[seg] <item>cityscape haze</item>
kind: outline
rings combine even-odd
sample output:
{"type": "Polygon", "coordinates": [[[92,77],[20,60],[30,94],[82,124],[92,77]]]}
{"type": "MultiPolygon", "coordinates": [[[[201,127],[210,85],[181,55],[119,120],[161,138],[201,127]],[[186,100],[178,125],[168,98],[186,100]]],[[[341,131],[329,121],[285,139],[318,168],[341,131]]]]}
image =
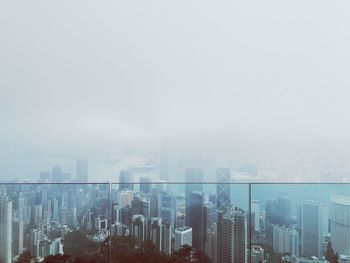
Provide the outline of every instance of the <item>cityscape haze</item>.
{"type": "Polygon", "coordinates": [[[109,262],[222,263],[350,263],[350,73],[350,2],[333,2],[322,0],[300,1],[174,1],[63,1],[54,2],[39,0],[25,2],[3,1],[0,5],[0,263],[105,263],[109,262]]]}

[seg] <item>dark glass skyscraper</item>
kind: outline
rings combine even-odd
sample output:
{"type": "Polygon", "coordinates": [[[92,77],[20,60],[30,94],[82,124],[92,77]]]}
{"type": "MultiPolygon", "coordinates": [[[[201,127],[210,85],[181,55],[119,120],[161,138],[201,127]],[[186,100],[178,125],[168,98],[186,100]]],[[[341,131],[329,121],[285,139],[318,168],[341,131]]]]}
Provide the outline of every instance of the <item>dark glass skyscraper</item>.
{"type": "Polygon", "coordinates": [[[186,213],[185,222],[187,226],[189,225],[190,221],[190,216],[191,212],[190,205],[190,193],[194,191],[204,192],[203,191],[203,183],[202,185],[203,179],[203,170],[199,168],[187,168],[186,171],[186,187],[185,191],[186,205],[186,213]]]}
{"type": "Polygon", "coordinates": [[[194,248],[200,251],[203,251],[204,238],[203,227],[204,229],[203,220],[204,198],[203,193],[198,191],[194,191],[190,193],[189,203],[190,202],[189,206],[190,212],[189,222],[189,226],[192,227],[193,233],[193,237],[192,244],[194,248]]]}

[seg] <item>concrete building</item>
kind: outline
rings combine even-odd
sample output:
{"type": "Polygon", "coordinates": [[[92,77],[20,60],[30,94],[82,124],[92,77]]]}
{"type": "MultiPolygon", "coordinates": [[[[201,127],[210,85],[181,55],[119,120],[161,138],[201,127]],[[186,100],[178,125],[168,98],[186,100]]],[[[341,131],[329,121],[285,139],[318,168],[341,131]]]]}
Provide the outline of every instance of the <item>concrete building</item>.
{"type": "Polygon", "coordinates": [[[247,262],[247,236],[246,213],[241,209],[236,207],[232,207],[226,211],[219,211],[217,223],[218,227],[217,250],[217,262],[242,263],[247,262]]]}
{"type": "Polygon", "coordinates": [[[301,239],[301,250],[302,248],[301,254],[303,257],[310,258],[313,256],[320,258],[323,254],[323,249],[322,245],[323,241],[323,226],[322,228],[323,217],[322,208],[320,203],[312,200],[308,200],[303,202],[301,206],[301,232],[302,230],[301,239]]]}
{"type": "Polygon", "coordinates": [[[192,246],[192,228],[190,227],[185,226],[183,227],[182,227],[175,229],[175,249],[176,251],[180,249],[183,245],[187,245],[192,246]]]}
{"type": "Polygon", "coordinates": [[[264,252],[263,248],[259,246],[254,246],[253,244],[251,252],[251,263],[263,263],[264,261],[264,252]]]}
{"type": "Polygon", "coordinates": [[[334,251],[339,254],[346,255],[350,255],[350,197],[341,196],[337,195],[332,195],[331,198],[330,224],[331,240],[334,251]]]}

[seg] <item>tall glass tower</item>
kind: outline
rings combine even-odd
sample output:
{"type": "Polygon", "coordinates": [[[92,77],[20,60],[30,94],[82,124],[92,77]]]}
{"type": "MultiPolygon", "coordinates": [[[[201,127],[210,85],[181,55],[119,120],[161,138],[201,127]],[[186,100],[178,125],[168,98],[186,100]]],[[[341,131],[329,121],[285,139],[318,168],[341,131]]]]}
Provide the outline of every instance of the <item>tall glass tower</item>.
{"type": "Polygon", "coordinates": [[[216,200],[217,204],[217,209],[220,210],[225,210],[225,208],[229,206],[230,202],[230,177],[231,173],[229,168],[218,168],[217,171],[217,196],[216,200]]]}

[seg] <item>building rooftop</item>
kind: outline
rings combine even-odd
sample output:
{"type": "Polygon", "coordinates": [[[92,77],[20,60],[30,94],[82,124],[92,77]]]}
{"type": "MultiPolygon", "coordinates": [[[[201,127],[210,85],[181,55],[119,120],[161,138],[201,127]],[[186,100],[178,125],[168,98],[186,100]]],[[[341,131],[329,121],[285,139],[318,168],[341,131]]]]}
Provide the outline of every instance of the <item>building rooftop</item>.
{"type": "Polygon", "coordinates": [[[331,198],[331,202],[342,205],[349,206],[350,206],[350,197],[338,195],[331,195],[330,200],[331,198]]]}

